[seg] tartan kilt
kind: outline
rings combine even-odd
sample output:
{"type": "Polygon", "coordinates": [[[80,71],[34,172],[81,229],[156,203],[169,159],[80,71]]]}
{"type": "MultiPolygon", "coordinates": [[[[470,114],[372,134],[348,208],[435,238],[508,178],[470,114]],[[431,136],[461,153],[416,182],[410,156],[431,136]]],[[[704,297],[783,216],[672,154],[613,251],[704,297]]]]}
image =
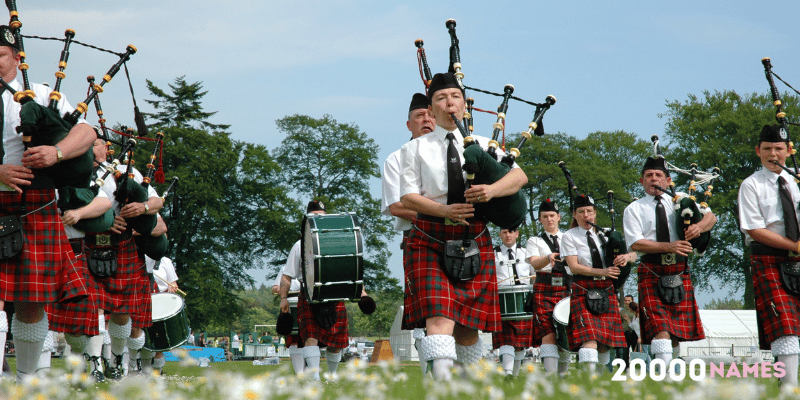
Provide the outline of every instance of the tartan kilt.
{"type": "Polygon", "coordinates": [[[426,319],[439,316],[447,318],[465,327],[490,332],[502,331],[493,248],[490,237],[484,221],[471,221],[469,226],[460,225],[456,226],[416,218],[404,252],[405,280],[406,286],[405,291],[403,325],[404,329],[426,328],[426,319]],[[482,268],[476,277],[468,281],[451,281],[445,274],[442,268],[443,242],[449,240],[462,239],[465,231],[475,239],[480,249],[482,268]]]}
{"type": "Polygon", "coordinates": [[[326,346],[340,349],[349,347],[348,321],[346,308],[344,302],[336,302],[336,323],[328,329],[322,328],[316,323],[312,309],[305,296],[301,294],[298,298],[298,327],[302,344],[307,338],[316,339],[319,343],[319,347],[326,346]]]}
{"type": "Polygon", "coordinates": [[[293,345],[297,345],[298,349],[304,347],[304,343],[301,339],[299,335],[287,335],[289,336],[285,336],[285,341],[284,348],[288,348],[293,345]]]}
{"type": "Polygon", "coordinates": [[[572,282],[572,294],[570,298],[570,314],[568,326],[570,351],[577,351],[585,342],[593,340],[612,348],[619,347],[625,347],[626,342],[622,328],[622,322],[617,298],[613,293],[613,285],[609,280],[587,281],[572,282]],[[591,314],[586,305],[586,292],[592,289],[606,289],[609,295],[609,311],[599,315],[591,314]]]}
{"type": "Polygon", "coordinates": [[[526,319],[524,320],[502,321],[501,320],[502,332],[496,332],[492,334],[492,341],[493,349],[497,349],[505,344],[517,348],[525,348],[533,346],[533,319],[526,319]]]}
{"type": "MultiPolygon", "coordinates": [[[[76,301],[88,296],[86,285],[74,262],[75,256],[68,241],[56,206],[54,189],[29,189],[25,192],[28,215],[21,217],[23,233],[24,245],[20,253],[11,259],[0,260],[0,299],[9,302],[25,302],[48,303],[59,301],[76,301]]],[[[0,195],[0,215],[22,212],[22,195],[16,192],[2,191],[0,195]]]]}
{"type": "Polygon", "coordinates": [[[554,286],[544,283],[534,283],[533,291],[534,293],[534,299],[533,303],[535,324],[533,324],[533,346],[541,345],[541,341],[546,335],[555,333],[555,328],[553,318],[553,312],[557,303],[564,298],[569,296],[569,291],[567,286],[554,286]]]}
{"type": "MultiPolygon", "coordinates": [[[[96,279],[89,271],[86,262],[85,253],[77,255],[76,264],[81,272],[89,294],[87,298],[74,302],[58,302],[47,304],[46,309],[51,330],[58,332],[80,335],[94,336],[99,334],[98,316],[99,312],[98,306],[105,295],[102,287],[97,283],[96,279]]],[[[83,243],[83,239],[72,239],[78,242],[83,243]]]]}
{"type": "Polygon", "coordinates": [[[800,299],[786,292],[781,280],[779,270],[779,264],[784,261],[800,261],[800,258],[795,258],[761,255],[751,255],[751,259],[757,315],[760,349],[765,350],[770,350],[773,341],[783,336],[800,335],[800,299]]]}
{"type": "Polygon", "coordinates": [[[158,292],[158,288],[156,283],[151,281],[149,275],[143,267],[140,273],[138,288],[136,294],[137,311],[131,314],[132,326],[138,328],[146,328],[152,326],[152,296],[154,292],[158,292]]]}
{"type": "Polygon", "coordinates": [[[655,274],[670,275],[678,274],[687,269],[686,263],[682,262],[674,265],[664,266],[642,262],[638,270],[639,316],[641,323],[641,344],[649,344],[658,332],[665,331],[669,332],[673,339],[677,338],[679,342],[700,340],[705,338],[704,332],[694,294],[693,284],[688,275],[683,275],[683,283],[686,294],[684,301],[676,305],[664,305],[657,292],[658,278],[655,274]]]}
{"type": "MultiPolygon", "coordinates": [[[[138,282],[138,277],[140,269],[144,270],[144,266],[140,264],[133,239],[128,239],[120,242],[115,248],[117,252],[117,260],[118,268],[116,272],[113,276],[105,278],[96,278],[97,284],[102,288],[104,295],[99,300],[98,307],[106,311],[106,315],[115,314],[131,314],[137,311],[135,292],[138,282]]],[[[94,249],[107,247],[91,244],[85,241],[84,246],[94,249]]]]}

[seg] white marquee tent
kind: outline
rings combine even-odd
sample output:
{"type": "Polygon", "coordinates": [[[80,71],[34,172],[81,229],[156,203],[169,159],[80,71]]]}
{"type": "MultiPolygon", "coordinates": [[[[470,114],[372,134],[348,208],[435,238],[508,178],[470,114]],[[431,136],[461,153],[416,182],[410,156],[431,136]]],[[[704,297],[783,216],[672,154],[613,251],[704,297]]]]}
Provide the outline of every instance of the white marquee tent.
{"type": "Polygon", "coordinates": [[[699,310],[706,339],[690,342],[683,342],[680,346],[680,356],[685,357],[717,357],[721,356],[734,357],[760,357],[756,310],[699,310]]]}

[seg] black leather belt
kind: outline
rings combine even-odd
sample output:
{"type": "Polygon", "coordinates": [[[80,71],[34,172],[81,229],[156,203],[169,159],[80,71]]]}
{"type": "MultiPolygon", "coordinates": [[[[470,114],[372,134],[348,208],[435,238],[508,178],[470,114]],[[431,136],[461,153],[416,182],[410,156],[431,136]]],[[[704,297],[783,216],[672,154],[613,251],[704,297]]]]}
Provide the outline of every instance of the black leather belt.
{"type": "Polygon", "coordinates": [[[567,274],[551,273],[540,273],[536,275],[535,283],[545,284],[553,286],[563,286],[568,288],[571,284],[572,276],[567,274]]]}
{"type": "Polygon", "coordinates": [[[677,264],[682,262],[686,262],[687,258],[686,256],[682,256],[675,253],[656,253],[652,254],[646,254],[641,257],[641,261],[647,263],[660,265],[664,266],[677,264]]]}
{"type": "Polygon", "coordinates": [[[37,175],[31,180],[31,185],[25,186],[24,185],[24,189],[55,189],[55,184],[52,178],[42,175],[37,175]]]}
{"type": "Polygon", "coordinates": [[[789,257],[790,255],[788,250],[779,249],[756,242],[752,242],[750,245],[751,255],[763,255],[783,257],[789,257]]]}
{"type": "Polygon", "coordinates": [[[76,257],[77,256],[83,253],[83,239],[81,238],[72,238],[74,239],[69,239],[69,242],[76,257]]]}
{"type": "MultiPolygon", "coordinates": [[[[425,221],[433,222],[443,224],[445,223],[445,218],[441,217],[436,217],[424,214],[418,213],[417,215],[417,219],[425,221]]],[[[468,222],[477,221],[478,221],[478,219],[474,217],[472,218],[467,219],[468,222]]]]}
{"type": "Polygon", "coordinates": [[[86,234],[84,239],[87,245],[92,246],[115,246],[122,242],[130,239],[132,235],[130,230],[126,230],[124,233],[120,234],[86,234]]]}
{"type": "Polygon", "coordinates": [[[573,280],[577,282],[586,281],[598,281],[611,280],[605,276],[598,276],[592,277],[580,275],[573,275],[573,280]]]}

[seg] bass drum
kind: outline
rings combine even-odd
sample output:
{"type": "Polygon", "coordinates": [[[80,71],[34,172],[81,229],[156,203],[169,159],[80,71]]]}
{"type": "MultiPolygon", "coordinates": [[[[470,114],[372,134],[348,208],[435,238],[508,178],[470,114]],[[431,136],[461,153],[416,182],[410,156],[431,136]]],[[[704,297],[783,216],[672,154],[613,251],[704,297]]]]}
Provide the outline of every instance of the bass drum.
{"type": "Polygon", "coordinates": [[[303,275],[303,293],[311,303],[360,300],[363,287],[363,244],[361,228],[353,212],[345,214],[309,214],[304,218],[301,243],[303,275]]]}
{"type": "Polygon", "coordinates": [[[553,320],[555,328],[556,342],[558,347],[566,351],[570,351],[569,345],[568,326],[570,310],[570,297],[565,297],[556,304],[553,311],[553,320]]]}
{"type": "Polygon", "coordinates": [[[148,350],[156,352],[161,352],[168,351],[182,345],[187,341],[190,334],[189,321],[186,313],[184,300],[178,295],[171,293],[157,293],[152,295],[152,326],[145,329],[146,335],[146,340],[143,347],[148,350]]]}
{"type": "Polygon", "coordinates": [[[501,320],[505,321],[516,320],[530,320],[533,316],[532,312],[527,312],[523,309],[533,294],[533,285],[507,285],[498,287],[499,300],[501,320]]]}

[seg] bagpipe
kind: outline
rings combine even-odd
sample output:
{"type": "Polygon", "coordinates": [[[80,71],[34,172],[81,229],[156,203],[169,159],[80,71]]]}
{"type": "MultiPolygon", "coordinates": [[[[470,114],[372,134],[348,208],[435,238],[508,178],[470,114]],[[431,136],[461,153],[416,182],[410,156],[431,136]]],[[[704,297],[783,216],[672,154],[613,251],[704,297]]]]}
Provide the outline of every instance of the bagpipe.
{"type": "MultiPolygon", "coordinates": [[[[628,253],[628,247],[623,235],[616,228],[615,208],[614,203],[615,200],[624,201],[620,199],[615,199],[614,192],[610,189],[607,193],[607,204],[608,210],[611,220],[611,228],[607,228],[601,227],[594,223],[588,223],[595,228],[604,250],[604,261],[607,266],[612,266],[616,257],[620,255],[628,253]]],[[[564,161],[559,161],[558,166],[562,169],[568,184],[568,195],[570,199],[570,210],[574,213],[574,208],[573,199],[579,195],[579,191],[564,161]]],[[[625,283],[629,276],[634,263],[630,262],[620,268],[620,274],[617,279],[613,282],[615,290],[619,290],[625,283]]]]}
{"type": "MultiPolygon", "coordinates": [[[[780,127],[780,137],[788,140],[790,149],[790,154],[794,168],[794,175],[796,180],[800,172],[796,158],[796,150],[788,135],[788,130],[787,128],[789,124],[800,126],[800,124],[791,122],[786,118],[786,113],[783,109],[783,103],[780,97],[780,94],[773,79],[773,76],[777,78],[782,82],[794,90],[800,95],[798,91],[793,88],[776,74],[772,70],[772,65],[769,57],[764,57],[761,61],[765,71],[765,75],[770,87],[770,91],[776,111],[776,119],[780,127]]],[[[784,169],[790,172],[792,172],[785,168],[784,169]]]]}
{"type": "MultiPolygon", "coordinates": [[[[69,47],[74,41],[75,32],[71,29],[65,30],[64,47],[61,53],[54,89],[49,96],[49,102],[47,106],[34,102],[35,93],[32,89],[28,76],[29,67],[25,60],[25,53],[23,43],[23,36],[20,32],[21,26],[15,0],[6,0],[11,20],[9,24],[14,40],[19,46],[20,63],[19,67],[23,80],[23,90],[17,91],[0,78],[0,84],[12,93],[15,101],[21,103],[20,124],[16,129],[21,135],[25,149],[38,146],[54,146],[66,137],[82,113],[86,111],[86,103],[103,90],[103,85],[111,80],[123,64],[137,49],[132,45],[128,46],[125,53],[117,54],[120,58],[105,75],[101,83],[94,86],[86,100],[78,104],[74,112],[59,115],[58,102],[61,98],[60,88],[62,80],[66,77],[65,72],[69,56],[69,47]]],[[[57,189],[67,186],[78,188],[88,188],[92,179],[92,167],[93,159],[92,148],[80,156],[64,160],[55,165],[38,170],[34,173],[43,175],[52,179],[57,189]]]]}
{"type": "MultiPolygon", "coordinates": [[[[707,203],[712,194],[714,180],[719,178],[721,171],[716,166],[709,172],[699,170],[696,163],[692,163],[689,170],[681,169],[665,160],[665,165],[668,170],[689,176],[690,180],[687,194],[677,193],[674,189],[674,180],[670,184],[670,188],[663,188],[653,185],[656,189],[671,196],[676,217],[676,230],[680,240],[685,240],[685,229],[692,225],[700,222],[705,214],[710,211],[707,203]],[[701,185],[707,185],[698,207],[696,192],[701,185]]],[[[711,241],[711,232],[702,232],[700,236],[689,241],[695,253],[701,255],[705,252],[711,241]]],[[[650,138],[653,143],[655,158],[662,158],[658,135],[654,135],[650,138]]]]}
{"type": "MultiPolygon", "coordinates": [[[[448,71],[453,73],[461,88],[502,97],[502,101],[496,113],[483,110],[474,106],[474,99],[466,98],[467,111],[461,121],[453,114],[450,115],[464,138],[463,166],[468,182],[475,185],[492,184],[503,178],[512,168],[516,159],[521,153],[519,149],[532,137],[532,133],[538,136],[544,135],[542,120],[545,113],[557,101],[554,96],[548,95],[543,103],[534,103],[512,96],[514,85],[505,85],[502,94],[487,91],[466,86],[463,83],[464,75],[461,64],[459,43],[456,33],[456,20],[450,19],[445,22],[451,41],[451,45],[449,50],[450,60],[448,71]],[[505,119],[510,98],[536,106],[533,119],[526,131],[521,132],[521,136],[516,146],[510,149],[502,158],[497,150],[500,146],[498,140],[501,133],[505,134],[505,119]],[[498,117],[493,125],[493,131],[485,151],[471,134],[473,130],[473,110],[494,114],[498,117]]],[[[474,204],[476,215],[483,216],[489,221],[501,228],[515,229],[525,221],[528,204],[524,193],[520,189],[517,193],[507,196],[494,198],[487,202],[474,204]]],[[[423,46],[423,41],[419,38],[415,43],[421,76],[427,90],[432,78],[423,46]]]]}

